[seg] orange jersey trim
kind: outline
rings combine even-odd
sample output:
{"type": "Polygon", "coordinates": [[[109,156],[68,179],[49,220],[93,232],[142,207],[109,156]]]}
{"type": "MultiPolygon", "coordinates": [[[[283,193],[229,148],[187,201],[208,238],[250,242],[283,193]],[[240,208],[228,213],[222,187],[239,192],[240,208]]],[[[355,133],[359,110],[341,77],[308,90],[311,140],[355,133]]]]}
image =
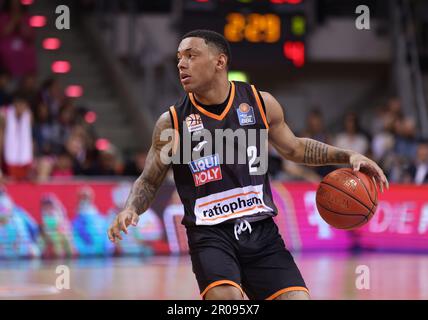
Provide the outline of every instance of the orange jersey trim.
{"type": "Polygon", "coordinates": [[[170,109],[173,119],[174,137],[173,148],[173,152],[175,155],[178,146],[179,138],[178,119],[176,111],[174,106],[171,106],[170,109]]]}
{"type": "Polygon", "coordinates": [[[211,289],[217,286],[221,285],[225,285],[225,284],[233,286],[239,289],[243,297],[244,295],[244,293],[241,287],[236,282],[229,280],[218,280],[220,281],[216,281],[208,285],[205,289],[201,294],[202,297],[211,289]]]}
{"type": "Polygon", "coordinates": [[[263,109],[262,104],[260,100],[259,96],[256,89],[254,85],[251,85],[252,90],[256,100],[258,107],[264,123],[266,127],[266,129],[269,129],[269,127],[265,113],[263,109]]]}
{"type": "Polygon", "coordinates": [[[228,103],[226,107],[223,112],[219,115],[210,112],[203,108],[202,106],[198,105],[194,97],[193,93],[189,93],[189,97],[191,101],[192,104],[203,114],[207,116],[220,121],[223,120],[229,111],[232,105],[235,95],[235,85],[232,80],[231,85],[231,92],[228,103]]]}
{"type": "Polygon", "coordinates": [[[273,294],[267,298],[265,299],[268,300],[273,300],[282,294],[287,292],[294,291],[304,291],[309,294],[309,292],[307,288],[298,286],[294,286],[296,287],[290,287],[282,289],[273,294]]]}

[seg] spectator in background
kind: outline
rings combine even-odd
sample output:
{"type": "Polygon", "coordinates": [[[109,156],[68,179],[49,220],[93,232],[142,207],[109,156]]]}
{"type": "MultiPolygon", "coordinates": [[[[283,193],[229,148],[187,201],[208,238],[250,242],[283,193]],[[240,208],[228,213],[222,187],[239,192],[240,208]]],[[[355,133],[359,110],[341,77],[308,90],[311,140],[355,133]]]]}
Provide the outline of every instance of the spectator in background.
{"type": "Polygon", "coordinates": [[[271,178],[274,179],[282,179],[281,175],[283,174],[283,161],[276,150],[269,144],[268,147],[268,172],[271,178]]]}
{"type": "Polygon", "coordinates": [[[75,123],[75,109],[73,104],[71,100],[66,100],[62,106],[60,108],[58,117],[59,133],[60,145],[64,145],[70,136],[73,130],[75,123]]]}
{"type": "Polygon", "coordinates": [[[20,77],[36,71],[35,36],[34,31],[29,23],[29,15],[24,10],[23,6],[19,0],[9,0],[5,2],[5,11],[0,14],[0,58],[1,66],[11,73],[12,77],[20,77]]]}
{"type": "Polygon", "coordinates": [[[83,162],[81,162],[75,161],[77,160],[73,158],[73,170],[75,174],[75,175],[79,175],[92,176],[97,174],[97,164],[98,150],[94,149],[96,148],[92,146],[90,148],[86,150],[85,158],[83,162]]]}
{"type": "Polygon", "coordinates": [[[386,106],[377,110],[373,118],[372,128],[374,136],[371,145],[373,154],[373,158],[381,163],[391,182],[402,182],[405,177],[405,173],[410,164],[406,154],[396,154],[397,149],[403,149],[406,144],[405,139],[402,140],[402,124],[403,114],[401,108],[401,103],[399,99],[395,97],[391,97],[388,101],[386,106]],[[403,141],[398,142],[397,139],[398,139],[403,141]],[[397,142],[400,147],[397,148],[397,142]]]}
{"type": "Polygon", "coordinates": [[[402,118],[403,114],[402,112],[401,101],[398,97],[392,97],[388,100],[387,109],[388,107],[388,112],[393,119],[394,120],[401,118],[402,118]]]}
{"type": "Polygon", "coordinates": [[[140,176],[144,168],[147,155],[147,154],[144,150],[140,150],[135,153],[135,154],[132,160],[127,163],[125,167],[123,175],[127,176],[140,176]]]}
{"type": "Polygon", "coordinates": [[[33,134],[35,145],[35,153],[37,156],[50,155],[53,153],[56,148],[55,143],[55,136],[57,136],[56,127],[53,122],[53,120],[49,112],[49,108],[44,102],[40,101],[36,106],[35,110],[34,119],[33,134]]]}
{"type": "Polygon", "coordinates": [[[28,178],[33,160],[32,120],[32,115],[27,101],[19,96],[15,96],[12,105],[2,110],[0,118],[0,149],[4,157],[6,171],[8,175],[14,179],[20,180],[28,178]]]}
{"type": "Polygon", "coordinates": [[[395,97],[391,97],[387,102],[386,106],[376,108],[373,116],[372,127],[372,134],[375,134],[384,130],[385,127],[392,127],[396,120],[402,118],[403,116],[401,108],[401,103],[399,98],[395,97]]]}
{"type": "Polygon", "coordinates": [[[414,119],[408,117],[404,117],[395,121],[395,134],[396,132],[395,141],[395,145],[394,150],[397,155],[401,157],[406,158],[414,159],[416,156],[417,145],[416,138],[416,125],[414,119]]]}
{"type": "Polygon", "coordinates": [[[64,98],[63,89],[58,79],[56,78],[50,78],[45,80],[42,86],[40,94],[40,98],[49,108],[50,113],[55,120],[58,116],[62,103],[63,105],[64,98]]]}
{"type": "Polygon", "coordinates": [[[10,75],[4,70],[0,70],[0,107],[10,104],[12,100],[12,97],[9,92],[10,88],[9,89],[10,83],[10,75]]]}
{"type": "Polygon", "coordinates": [[[42,101],[40,101],[36,106],[34,120],[33,133],[36,161],[36,180],[39,182],[46,182],[51,175],[55,161],[55,154],[59,153],[64,147],[61,143],[59,135],[60,126],[54,122],[50,114],[48,106],[42,101]]]}
{"type": "Polygon", "coordinates": [[[420,140],[417,146],[417,153],[416,158],[410,166],[408,170],[407,169],[407,174],[406,178],[404,182],[410,183],[414,183],[419,185],[428,183],[428,140],[420,140]]]}
{"type": "MultiPolygon", "coordinates": [[[[324,143],[332,144],[331,135],[326,131],[324,122],[324,118],[321,112],[318,108],[314,108],[308,113],[306,120],[306,127],[301,136],[317,140],[324,143]]],[[[310,170],[313,170],[317,175],[322,177],[326,175],[336,168],[332,166],[320,166],[318,167],[311,167],[310,170]]]]}
{"type": "Polygon", "coordinates": [[[24,76],[23,76],[20,81],[17,89],[16,94],[23,97],[29,102],[31,106],[35,106],[38,99],[38,89],[36,75],[34,74],[28,74],[24,76]]]}
{"type": "Polygon", "coordinates": [[[268,162],[269,160],[268,170],[269,174],[273,179],[282,180],[297,180],[313,182],[317,183],[321,181],[321,177],[313,170],[309,167],[298,164],[281,158],[275,149],[269,144],[268,162]]]}
{"type": "Polygon", "coordinates": [[[329,133],[325,129],[324,119],[322,113],[318,108],[314,108],[308,113],[306,120],[306,127],[302,135],[304,137],[309,137],[307,138],[315,139],[324,143],[331,143],[331,137],[329,133]]]}
{"type": "Polygon", "coordinates": [[[122,165],[118,155],[118,151],[115,147],[111,146],[106,150],[99,151],[98,162],[98,166],[97,175],[102,176],[113,176],[120,175],[123,171],[122,165]]]}
{"type": "Polygon", "coordinates": [[[85,164],[87,157],[87,146],[85,142],[85,138],[83,133],[80,130],[76,129],[71,132],[69,137],[65,143],[65,148],[68,154],[72,156],[74,164],[73,165],[76,169],[76,171],[81,171],[80,168],[85,166],[85,164]]]}
{"type": "Polygon", "coordinates": [[[69,152],[64,151],[58,155],[52,169],[51,176],[53,178],[71,178],[74,176],[73,167],[73,158],[67,153],[69,152]]]}
{"type": "Polygon", "coordinates": [[[374,160],[382,162],[386,156],[392,152],[395,144],[394,131],[394,118],[392,114],[385,108],[378,109],[374,118],[373,125],[374,130],[374,134],[371,145],[374,160]]]}
{"type": "Polygon", "coordinates": [[[345,118],[344,125],[345,131],[338,134],[335,140],[335,146],[340,148],[347,149],[351,149],[361,154],[366,155],[369,150],[369,142],[367,138],[363,133],[359,125],[358,119],[356,114],[351,112],[346,115],[345,118]]]}

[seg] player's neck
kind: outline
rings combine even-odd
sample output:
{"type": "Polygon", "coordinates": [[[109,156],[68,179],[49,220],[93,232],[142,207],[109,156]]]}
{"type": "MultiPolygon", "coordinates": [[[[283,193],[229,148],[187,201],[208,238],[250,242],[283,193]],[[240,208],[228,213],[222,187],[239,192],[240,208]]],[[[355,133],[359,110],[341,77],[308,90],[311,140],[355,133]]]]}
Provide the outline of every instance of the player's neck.
{"type": "Polygon", "coordinates": [[[205,105],[218,105],[224,102],[227,98],[229,94],[230,90],[230,85],[231,85],[229,81],[222,81],[219,83],[217,83],[211,86],[207,90],[196,93],[194,93],[196,100],[205,105]]]}

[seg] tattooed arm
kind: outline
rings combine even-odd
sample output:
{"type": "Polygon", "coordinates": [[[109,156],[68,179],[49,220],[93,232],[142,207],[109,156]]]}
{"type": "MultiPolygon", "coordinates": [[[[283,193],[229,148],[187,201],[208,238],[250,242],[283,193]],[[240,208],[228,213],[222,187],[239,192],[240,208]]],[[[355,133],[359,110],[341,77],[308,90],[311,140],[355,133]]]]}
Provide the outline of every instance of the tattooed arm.
{"type": "Polygon", "coordinates": [[[139,215],[148,209],[154,198],[156,193],[164,179],[170,166],[161,160],[163,156],[162,151],[164,146],[172,142],[160,140],[160,136],[163,130],[172,129],[169,113],[165,112],[157,121],[152,137],[152,144],[147,156],[144,169],[141,175],[134,183],[124,209],[116,216],[108,231],[108,237],[113,243],[118,239],[123,240],[120,231],[128,234],[127,227],[131,224],[137,226],[139,215]]]}
{"type": "Polygon", "coordinates": [[[364,167],[371,176],[378,180],[380,188],[383,192],[383,185],[389,187],[388,182],[381,168],[372,160],[356,152],[335,147],[313,139],[296,137],[285,122],[282,108],[276,99],[270,94],[266,92],[260,92],[265,103],[267,120],[269,125],[269,141],[284,158],[299,163],[312,166],[317,166],[341,164],[350,164],[356,170],[360,170],[360,167],[364,167]]]}

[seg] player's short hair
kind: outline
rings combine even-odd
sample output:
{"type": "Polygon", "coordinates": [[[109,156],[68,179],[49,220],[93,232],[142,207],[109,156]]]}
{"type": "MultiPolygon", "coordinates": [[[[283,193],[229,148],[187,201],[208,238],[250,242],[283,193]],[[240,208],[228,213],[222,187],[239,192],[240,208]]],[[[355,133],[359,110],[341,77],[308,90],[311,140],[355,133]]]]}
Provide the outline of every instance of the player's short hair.
{"type": "Polygon", "coordinates": [[[229,69],[231,62],[231,50],[229,42],[225,38],[224,36],[219,33],[210,30],[198,29],[199,30],[194,30],[187,33],[180,39],[183,40],[192,37],[203,38],[207,44],[211,44],[215,46],[219,51],[227,56],[227,66],[229,69]]]}

